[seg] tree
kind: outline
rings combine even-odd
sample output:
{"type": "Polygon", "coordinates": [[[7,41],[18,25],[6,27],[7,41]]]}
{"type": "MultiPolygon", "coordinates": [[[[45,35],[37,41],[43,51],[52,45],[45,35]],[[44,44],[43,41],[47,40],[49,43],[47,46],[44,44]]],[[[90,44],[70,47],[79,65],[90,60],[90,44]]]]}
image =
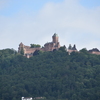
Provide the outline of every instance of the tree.
{"type": "Polygon", "coordinates": [[[31,48],[39,48],[42,47],[38,44],[30,44],[31,46],[31,48]]]}
{"type": "Polygon", "coordinates": [[[65,45],[61,47],[60,46],[59,50],[65,52],[66,52],[66,46],[65,45]]]}
{"type": "Polygon", "coordinates": [[[39,55],[40,50],[36,50],[33,54],[33,56],[38,55],[39,55]]]}
{"type": "Polygon", "coordinates": [[[39,56],[32,57],[28,59],[25,57],[21,55],[14,55],[12,51],[8,50],[0,50],[0,96],[0,100],[17,100],[21,98],[22,96],[35,97],[43,97],[45,96],[47,100],[49,99],[53,99],[58,100],[56,99],[65,100],[66,98],[69,100],[96,100],[100,100],[100,55],[93,55],[88,53],[78,52],[74,52],[70,54],[72,55],[68,55],[67,52],[63,52],[64,48],[61,48],[61,49],[54,52],[45,52],[38,55],[39,51],[34,52],[39,56]]]}
{"type": "Polygon", "coordinates": [[[24,50],[22,46],[20,53],[20,54],[24,55],[24,50]]]}

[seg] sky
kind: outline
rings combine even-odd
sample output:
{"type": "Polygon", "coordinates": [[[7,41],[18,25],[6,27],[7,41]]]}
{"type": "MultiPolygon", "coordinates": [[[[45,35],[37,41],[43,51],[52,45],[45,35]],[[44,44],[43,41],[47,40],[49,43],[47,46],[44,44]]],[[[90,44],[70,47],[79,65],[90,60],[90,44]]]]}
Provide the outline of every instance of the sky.
{"type": "Polygon", "coordinates": [[[72,47],[75,43],[78,50],[85,48],[88,50],[94,48],[98,48],[100,51],[100,0],[0,0],[0,49],[12,48],[18,51],[18,47],[21,42],[25,45],[31,46],[29,45],[32,44],[39,44],[43,47],[45,43],[50,42],[52,41],[52,37],[54,33],[57,33],[59,37],[59,41],[61,46],[65,45],[67,48],[71,43],[72,47]]]}

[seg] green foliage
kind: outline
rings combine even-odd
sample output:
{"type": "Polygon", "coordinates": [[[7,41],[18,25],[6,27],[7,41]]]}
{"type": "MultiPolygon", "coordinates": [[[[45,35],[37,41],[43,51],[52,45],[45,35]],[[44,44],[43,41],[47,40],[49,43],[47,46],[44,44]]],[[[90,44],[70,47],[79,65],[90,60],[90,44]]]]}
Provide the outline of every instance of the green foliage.
{"type": "Polygon", "coordinates": [[[80,50],[81,53],[88,54],[88,52],[86,48],[84,48],[80,50]]]}
{"type": "Polygon", "coordinates": [[[40,51],[41,50],[36,50],[33,54],[33,56],[38,55],[39,55],[40,51]]]}
{"type": "Polygon", "coordinates": [[[24,55],[24,51],[22,46],[20,53],[20,54],[24,55]]]}
{"type": "Polygon", "coordinates": [[[59,50],[63,51],[61,52],[66,52],[66,46],[65,45],[59,48],[59,50]]]}
{"type": "Polygon", "coordinates": [[[31,48],[37,48],[42,47],[38,44],[30,44],[31,46],[31,48]]]}
{"type": "Polygon", "coordinates": [[[70,55],[61,48],[60,50],[52,52],[44,52],[40,53],[40,51],[36,52],[37,57],[36,55],[28,59],[25,57],[21,55],[19,55],[14,51],[10,49],[2,50],[0,52],[0,100],[20,100],[22,96],[27,97],[34,97],[32,98],[39,97],[45,97],[45,100],[100,100],[100,55],[93,55],[83,51],[79,53],[74,52],[70,55]]]}

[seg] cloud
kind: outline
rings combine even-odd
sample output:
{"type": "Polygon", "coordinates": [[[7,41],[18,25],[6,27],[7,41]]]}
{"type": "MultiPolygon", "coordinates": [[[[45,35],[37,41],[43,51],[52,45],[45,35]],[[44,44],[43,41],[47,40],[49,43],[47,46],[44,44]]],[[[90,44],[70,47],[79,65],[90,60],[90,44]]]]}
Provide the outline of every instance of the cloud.
{"type": "Polygon", "coordinates": [[[95,8],[91,9],[86,8],[79,3],[79,0],[65,0],[62,2],[56,3],[50,2],[45,4],[42,9],[41,9],[36,13],[38,14],[34,14],[34,10],[30,13],[25,12],[24,9],[21,9],[21,11],[10,17],[2,17],[0,16],[1,21],[0,19],[2,25],[0,25],[2,31],[1,31],[0,35],[2,43],[0,43],[0,48],[4,48],[8,47],[17,49],[19,43],[22,42],[27,45],[31,45],[29,44],[34,43],[41,44],[42,46],[47,42],[51,42],[52,40],[52,36],[55,32],[58,34],[60,43],[62,45],[66,45],[67,48],[69,44],[76,44],[78,49],[86,48],[89,49],[95,47],[100,48],[99,44],[100,40],[97,38],[100,37],[100,27],[99,29],[100,23],[100,7],[95,8]]]}
{"type": "Polygon", "coordinates": [[[1,10],[6,7],[8,6],[8,2],[11,0],[0,0],[0,10],[1,10]]]}
{"type": "MultiPolygon", "coordinates": [[[[56,4],[54,3],[50,3],[46,4],[42,10],[40,12],[37,19],[38,20],[38,24],[43,30],[45,27],[44,34],[45,32],[46,34],[45,30],[48,30],[48,34],[50,34],[50,30],[54,30],[56,29],[61,39],[62,45],[64,44],[68,45],[68,43],[73,43],[71,44],[77,43],[80,49],[81,46],[82,48],[81,43],[85,47],[86,44],[87,48],[91,48],[93,44],[93,47],[96,46],[96,42],[94,42],[95,44],[92,43],[92,41],[97,41],[96,38],[99,37],[100,37],[100,27],[99,29],[100,23],[100,15],[99,13],[100,9],[99,7],[94,9],[87,9],[84,7],[80,5],[79,6],[78,0],[65,0],[64,2],[56,4]],[[90,41],[92,45],[90,47],[90,41]],[[81,37],[81,41],[80,39],[81,37]],[[87,45],[88,43],[88,47],[87,45]],[[86,38],[87,37],[89,38],[86,38]]],[[[41,34],[43,34],[42,32],[41,34]]]]}

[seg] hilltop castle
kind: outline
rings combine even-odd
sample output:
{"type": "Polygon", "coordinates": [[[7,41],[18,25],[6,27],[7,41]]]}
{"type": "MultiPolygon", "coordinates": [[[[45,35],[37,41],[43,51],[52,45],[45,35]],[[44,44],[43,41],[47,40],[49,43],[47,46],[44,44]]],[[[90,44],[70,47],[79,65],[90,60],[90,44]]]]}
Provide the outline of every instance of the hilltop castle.
{"type": "Polygon", "coordinates": [[[52,42],[49,42],[43,45],[45,46],[41,48],[42,47],[38,47],[32,48],[31,46],[27,46],[22,43],[22,41],[19,45],[18,52],[19,53],[23,52],[23,55],[27,57],[28,58],[32,56],[33,56],[33,55],[36,50],[45,51],[53,51],[54,49],[58,50],[60,48],[60,44],[58,40],[59,38],[57,34],[55,32],[54,35],[52,37],[52,42]]]}
{"type": "MultiPolygon", "coordinates": [[[[37,51],[45,51],[43,52],[50,51],[57,50],[61,47],[59,41],[58,42],[59,38],[58,36],[55,32],[54,35],[52,37],[52,42],[49,42],[43,45],[45,46],[43,47],[42,48],[38,46],[36,47],[27,46],[25,45],[21,42],[19,45],[18,49],[18,53],[21,53],[28,58],[32,57],[36,50],[37,51]]],[[[67,51],[69,54],[69,56],[71,52],[78,52],[77,48],[76,50],[76,46],[75,44],[72,48],[71,43],[67,49],[67,51]]],[[[94,49],[88,51],[89,53],[94,54],[100,55],[100,51],[96,48],[92,48],[94,49]]]]}

